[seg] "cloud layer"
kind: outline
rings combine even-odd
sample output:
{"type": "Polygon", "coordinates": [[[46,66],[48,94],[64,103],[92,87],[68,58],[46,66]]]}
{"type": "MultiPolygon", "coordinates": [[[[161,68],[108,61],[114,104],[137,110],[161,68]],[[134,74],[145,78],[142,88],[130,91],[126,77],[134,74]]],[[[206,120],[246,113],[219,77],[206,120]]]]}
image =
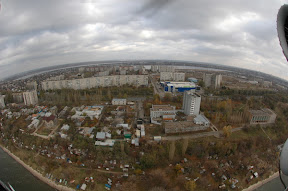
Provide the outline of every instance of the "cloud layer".
{"type": "Polygon", "coordinates": [[[246,68],[264,72],[288,79],[288,65],[282,53],[277,36],[276,25],[277,11],[284,2],[280,0],[271,1],[267,0],[223,0],[213,1],[203,0],[199,1],[189,0],[140,0],[136,1],[126,0],[87,0],[69,1],[61,0],[41,1],[37,0],[17,1],[0,0],[1,4],[0,17],[0,75],[2,79],[16,73],[47,66],[70,63],[99,60],[148,59],[168,59],[197,61],[221,64],[246,68]]]}

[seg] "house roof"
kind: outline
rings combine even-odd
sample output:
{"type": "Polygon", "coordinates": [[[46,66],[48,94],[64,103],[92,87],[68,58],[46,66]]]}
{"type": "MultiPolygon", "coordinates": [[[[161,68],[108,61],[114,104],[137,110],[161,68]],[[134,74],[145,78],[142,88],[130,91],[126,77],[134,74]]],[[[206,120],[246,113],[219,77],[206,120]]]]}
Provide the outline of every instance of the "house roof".
{"type": "Polygon", "coordinates": [[[169,111],[173,110],[174,111],[175,110],[175,106],[167,105],[152,105],[151,111],[169,111]]]}
{"type": "Polygon", "coordinates": [[[51,115],[48,117],[44,116],[42,119],[48,122],[52,120],[52,121],[57,117],[53,115],[51,115]]]}
{"type": "Polygon", "coordinates": [[[106,135],[106,133],[104,132],[97,132],[96,137],[96,139],[105,139],[106,135]]]}

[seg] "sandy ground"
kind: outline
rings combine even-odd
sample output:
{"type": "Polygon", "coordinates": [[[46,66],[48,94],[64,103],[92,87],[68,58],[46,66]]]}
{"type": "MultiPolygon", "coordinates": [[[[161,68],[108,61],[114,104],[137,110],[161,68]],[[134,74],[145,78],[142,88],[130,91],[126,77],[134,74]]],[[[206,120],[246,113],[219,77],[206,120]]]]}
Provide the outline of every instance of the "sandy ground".
{"type": "Polygon", "coordinates": [[[35,170],[31,167],[26,164],[19,158],[13,154],[7,149],[0,145],[1,148],[14,159],[25,168],[36,177],[40,180],[52,187],[58,190],[65,191],[75,191],[74,189],[66,187],[66,186],[59,185],[49,179],[45,177],[40,173],[35,170]]]}
{"type": "Polygon", "coordinates": [[[258,182],[257,183],[252,185],[242,191],[252,191],[260,187],[264,184],[265,184],[270,181],[278,177],[279,176],[279,172],[277,172],[273,174],[266,179],[258,182]]]}

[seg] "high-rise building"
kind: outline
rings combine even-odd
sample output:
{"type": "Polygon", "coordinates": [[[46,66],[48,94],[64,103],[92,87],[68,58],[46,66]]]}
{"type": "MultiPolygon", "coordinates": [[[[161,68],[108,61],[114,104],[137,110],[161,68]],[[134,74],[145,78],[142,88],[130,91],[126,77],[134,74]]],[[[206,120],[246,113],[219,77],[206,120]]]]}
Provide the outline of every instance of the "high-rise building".
{"type": "Polygon", "coordinates": [[[5,95],[0,95],[0,108],[5,108],[5,99],[4,101],[5,95]]]}
{"type": "Polygon", "coordinates": [[[140,86],[148,86],[148,75],[114,75],[110,76],[95,77],[87,78],[69,80],[51,81],[43,81],[41,85],[43,90],[56,89],[61,89],[65,88],[70,89],[86,89],[100,87],[118,86],[127,85],[131,85],[139,87],[140,86]]]}
{"type": "Polygon", "coordinates": [[[37,82],[35,81],[30,81],[32,82],[27,82],[26,86],[28,90],[37,90],[37,82]]]}
{"type": "Polygon", "coordinates": [[[215,78],[214,88],[216,89],[221,87],[222,79],[222,75],[220,74],[221,75],[216,75],[215,78]]]}
{"type": "Polygon", "coordinates": [[[195,93],[192,91],[185,91],[183,99],[183,104],[182,109],[183,109],[185,114],[188,115],[198,115],[200,111],[201,97],[199,94],[195,93]]]}
{"type": "Polygon", "coordinates": [[[203,80],[205,85],[205,87],[210,87],[216,89],[221,87],[222,79],[222,75],[220,74],[221,75],[211,74],[205,74],[204,72],[203,76],[203,80]]]}
{"type": "Polygon", "coordinates": [[[174,66],[166,65],[151,65],[151,71],[154,72],[175,72],[175,68],[174,66]]]}
{"type": "Polygon", "coordinates": [[[160,80],[163,81],[177,81],[175,82],[181,81],[185,81],[185,73],[181,73],[167,72],[161,72],[160,75],[160,80]]]}
{"type": "Polygon", "coordinates": [[[23,98],[23,94],[21,93],[12,93],[13,101],[16,103],[23,103],[24,102],[23,98]]]}
{"type": "Polygon", "coordinates": [[[34,105],[38,104],[38,98],[37,93],[34,89],[34,91],[30,91],[24,92],[23,93],[24,104],[27,105],[34,105]]]}

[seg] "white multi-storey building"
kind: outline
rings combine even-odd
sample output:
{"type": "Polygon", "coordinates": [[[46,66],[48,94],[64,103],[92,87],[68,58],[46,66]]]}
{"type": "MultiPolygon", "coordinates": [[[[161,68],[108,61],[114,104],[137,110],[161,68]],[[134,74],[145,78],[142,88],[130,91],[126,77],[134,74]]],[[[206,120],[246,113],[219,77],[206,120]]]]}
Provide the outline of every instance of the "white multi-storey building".
{"type": "Polygon", "coordinates": [[[209,74],[205,74],[204,72],[203,76],[203,80],[206,88],[207,87],[211,87],[216,89],[220,87],[222,82],[222,75],[220,74],[221,75],[209,74]]]}
{"type": "Polygon", "coordinates": [[[0,108],[5,108],[5,99],[4,101],[5,95],[0,95],[0,108]]]}
{"type": "Polygon", "coordinates": [[[199,94],[195,93],[192,91],[185,91],[183,99],[183,104],[182,108],[183,108],[185,114],[188,115],[198,115],[200,111],[201,97],[199,94]]]}
{"type": "Polygon", "coordinates": [[[174,66],[164,65],[151,65],[151,71],[154,72],[175,72],[175,68],[174,66]]]}
{"type": "Polygon", "coordinates": [[[34,89],[34,91],[30,91],[24,92],[23,93],[24,104],[27,105],[34,105],[38,104],[38,98],[37,93],[34,89]]]}
{"type": "Polygon", "coordinates": [[[68,89],[88,89],[98,87],[120,86],[125,85],[142,86],[140,85],[148,86],[148,75],[115,75],[113,76],[109,76],[95,77],[79,79],[68,80],[52,81],[43,81],[42,84],[42,89],[45,90],[51,90],[67,88],[68,89]]]}
{"type": "Polygon", "coordinates": [[[185,81],[185,73],[181,73],[165,72],[161,72],[160,75],[160,80],[163,81],[185,81]]]}
{"type": "Polygon", "coordinates": [[[112,105],[126,105],[126,99],[120,99],[114,98],[112,101],[112,105]]]}
{"type": "Polygon", "coordinates": [[[159,65],[159,72],[175,72],[175,67],[174,66],[166,65],[159,65]]]}

